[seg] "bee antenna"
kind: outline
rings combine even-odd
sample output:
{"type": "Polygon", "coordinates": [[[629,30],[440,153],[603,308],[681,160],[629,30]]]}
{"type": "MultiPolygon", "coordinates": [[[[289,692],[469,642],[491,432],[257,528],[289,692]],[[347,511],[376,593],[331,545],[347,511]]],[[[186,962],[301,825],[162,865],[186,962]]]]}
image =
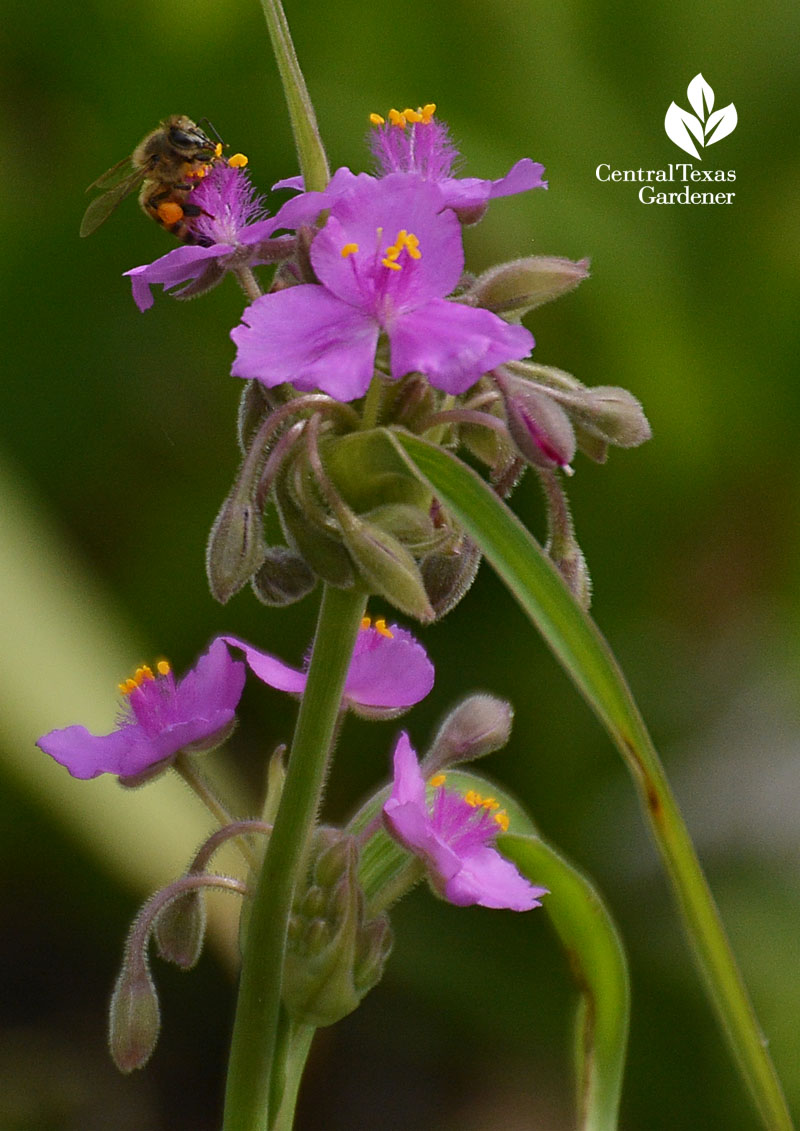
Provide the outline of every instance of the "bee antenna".
{"type": "Polygon", "coordinates": [[[200,118],[197,123],[200,127],[204,124],[212,135],[221,145],[225,145],[221,136],[207,117],[200,118]]]}

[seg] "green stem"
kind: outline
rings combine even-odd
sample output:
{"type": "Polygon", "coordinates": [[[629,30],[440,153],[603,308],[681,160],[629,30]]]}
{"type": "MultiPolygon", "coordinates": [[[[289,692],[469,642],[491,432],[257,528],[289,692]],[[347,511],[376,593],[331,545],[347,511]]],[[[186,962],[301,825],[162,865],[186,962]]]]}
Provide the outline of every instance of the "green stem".
{"type": "Polygon", "coordinates": [[[306,191],[320,191],[326,187],[330,174],[313,107],[294,48],[290,31],[280,0],[261,0],[264,13],[286,100],[306,191]]]}
{"type": "MultiPolygon", "coordinates": [[[[219,799],[205,776],[197,767],[187,753],[181,751],[174,761],[173,768],[204,804],[222,828],[236,823],[237,819],[226,808],[219,799]]],[[[249,867],[257,865],[257,858],[252,848],[247,842],[237,838],[236,845],[249,867]]]]}
{"type": "Polygon", "coordinates": [[[301,703],[283,791],[261,872],[255,889],[246,938],[230,1058],[223,1131],[264,1131],[268,1124],[271,1073],[276,1051],[281,984],[287,926],[294,892],[305,858],[323,788],[347,672],[366,601],[363,591],[326,588],[323,595],[306,688],[301,703]]]}
{"type": "Polygon", "coordinates": [[[285,1073],[283,1091],[279,1109],[270,1124],[269,1131],[292,1131],[295,1113],[298,1091],[316,1029],[312,1026],[290,1024],[288,1033],[285,1039],[287,1044],[284,1066],[285,1073]]]}

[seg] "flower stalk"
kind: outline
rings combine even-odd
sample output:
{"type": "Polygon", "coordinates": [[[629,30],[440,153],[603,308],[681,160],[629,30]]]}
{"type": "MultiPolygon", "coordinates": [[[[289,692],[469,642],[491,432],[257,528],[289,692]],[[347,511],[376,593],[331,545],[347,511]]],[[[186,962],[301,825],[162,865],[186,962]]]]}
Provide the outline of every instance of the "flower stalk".
{"type": "Polygon", "coordinates": [[[281,800],[255,892],[245,943],[238,1001],[230,1056],[223,1131],[264,1131],[270,1124],[271,1075],[278,1046],[281,984],[288,921],[295,889],[301,875],[323,789],[351,657],[366,604],[366,594],[359,590],[341,590],[325,587],[305,692],[302,699],[281,800]]]}

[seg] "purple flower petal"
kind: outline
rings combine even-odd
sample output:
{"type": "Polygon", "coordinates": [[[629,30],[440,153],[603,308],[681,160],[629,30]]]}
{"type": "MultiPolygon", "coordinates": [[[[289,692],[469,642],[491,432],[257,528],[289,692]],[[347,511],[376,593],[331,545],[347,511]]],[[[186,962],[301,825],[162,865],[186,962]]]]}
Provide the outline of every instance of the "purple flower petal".
{"type": "Polygon", "coordinates": [[[517,870],[513,863],[500,855],[494,848],[480,847],[463,856],[461,869],[444,884],[445,899],[457,905],[462,906],[477,904],[491,908],[525,911],[542,905],[538,897],[547,894],[547,889],[533,886],[517,870]]]}
{"type": "Polygon", "coordinates": [[[492,312],[438,299],[430,302],[423,308],[396,320],[389,330],[392,376],[398,378],[410,372],[419,371],[426,375],[432,384],[448,393],[457,394],[464,392],[485,373],[504,362],[527,357],[534,345],[534,339],[528,330],[521,326],[508,324],[492,312]]]}
{"type": "Polygon", "coordinates": [[[313,284],[304,284],[258,298],[243,314],[243,323],[230,332],[238,349],[231,372],[234,376],[259,380],[269,388],[287,381],[303,392],[319,389],[345,402],[364,395],[372,378],[379,327],[368,315],[345,303],[324,288],[313,284]]]}
{"type": "Polygon", "coordinates": [[[126,694],[125,714],[119,726],[108,735],[95,736],[79,725],[52,731],[38,740],[37,745],[78,778],[87,779],[109,772],[123,778],[134,778],[162,763],[166,766],[173,756],[186,747],[200,743],[211,743],[230,727],[243,688],[245,672],[244,664],[232,660],[223,643],[214,642],[195,667],[178,683],[170,672],[144,678],[126,694]]]}
{"type": "Polygon", "coordinates": [[[299,694],[304,691],[307,679],[306,673],[290,666],[272,655],[254,647],[237,637],[225,635],[217,639],[222,642],[243,652],[246,662],[255,676],[263,682],[277,690],[299,694]]]}
{"type": "Polygon", "coordinates": [[[235,249],[228,245],[216,245],[212,247],[205,247],[198,245],[185,245],[170,252],[151,263],[124,272],[131,280],[134,300],[141,311],[145,311],[153,305],[154,300],[150,289],[152,285],[161,284],[166,288],[198,277],[208,261],[231,253],[235,249]]]}

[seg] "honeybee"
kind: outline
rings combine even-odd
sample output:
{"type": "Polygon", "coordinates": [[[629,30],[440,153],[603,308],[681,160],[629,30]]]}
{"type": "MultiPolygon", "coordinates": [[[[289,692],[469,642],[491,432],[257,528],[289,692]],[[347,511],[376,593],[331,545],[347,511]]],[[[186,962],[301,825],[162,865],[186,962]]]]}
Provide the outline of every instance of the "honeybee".
{"type": "Polygon", "coordinates": [[[200,214],[202,209],[187,200],[194,187],[221,157],[222,143],[213,141],[186,115],[173,115],[165,120],[142,140],[131,155],[115,165],[95,181],[87,190],[104,189],[101,195],[92,200],[83,217],[79,233],[83,237],[92,234],[127,196],[139,187],[139,202],[143,210],[157,222],[186,243],[198,242],[191,230],[191,218],[200,214]]]}

